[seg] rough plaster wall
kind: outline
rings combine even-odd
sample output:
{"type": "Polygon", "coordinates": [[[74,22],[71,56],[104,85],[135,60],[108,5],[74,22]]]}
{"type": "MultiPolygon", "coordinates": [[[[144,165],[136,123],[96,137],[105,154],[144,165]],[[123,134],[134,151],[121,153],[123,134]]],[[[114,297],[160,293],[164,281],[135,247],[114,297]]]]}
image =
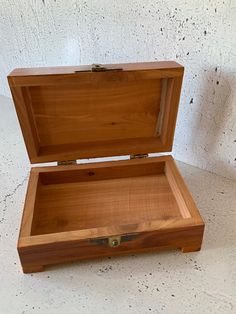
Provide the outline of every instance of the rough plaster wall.
{"type": "Polygon", "coordinates": [[[90,64],[95,62],[100,63],[148,61],[155,60],[176,60],[185,65],[186,68],[175,139],[174,154],[176,158],[186,162],[231,178],[236,178],[236,168],[235,164],[236,150],[236,80],[235,76],[236,64],[236,1],[188,1],[112,0],[91,0],[87,1],[57,0],[0,0],[0,41],[1,45],[0,54],[0,94],[9,95],[6,79],[6,75],[15,67],[45,66],[90,64]]]}

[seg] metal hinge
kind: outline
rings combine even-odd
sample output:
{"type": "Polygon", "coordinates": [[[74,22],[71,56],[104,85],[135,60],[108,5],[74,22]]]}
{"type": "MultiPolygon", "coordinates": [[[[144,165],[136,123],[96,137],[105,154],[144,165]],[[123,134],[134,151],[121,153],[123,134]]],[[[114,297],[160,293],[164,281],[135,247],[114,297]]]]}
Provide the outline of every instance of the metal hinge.
{"type": "Polygon", "coordinates": [[[67,160],[65,161],[61,161],[57,162],[57,164],[58,166],[63,165],[73,165],[77,163],[76,160],[67,160]]]}
{"type": "Polygon", "coordinates": [[[100,64],[92,64],[91,69],[92,72],[99,72],[114,71],[121,71],[124,69],[120,68],[113,68],[104,66],[100,64]]]}
{"type": "Polygon", "coordinates": [[[148,154],[131,154],[130,157],[130,159],[134,159],[147,158],[148,156],[148,154]]]}

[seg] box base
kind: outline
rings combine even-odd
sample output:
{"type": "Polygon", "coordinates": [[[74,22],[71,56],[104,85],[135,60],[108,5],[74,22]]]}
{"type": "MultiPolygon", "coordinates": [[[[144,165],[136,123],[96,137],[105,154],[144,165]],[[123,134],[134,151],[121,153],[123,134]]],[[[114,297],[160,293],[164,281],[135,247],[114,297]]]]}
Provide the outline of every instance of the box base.
{"type": "MultiPolygon", "coordinates": [[[[47,266],[51,265],[50,264],[48,265],[41,265],[27,266],[23,266],[22,264],[22,269],[25,274],[31,273],[35,273],[40,272],[47,270],[47,266]]],[[[201,246],[195,245],[197,246],[188,247],[184,247],[180,249],[182,252],[183,253],[197,252],[201,250],[201,246]]],[[[168,250],[173,250],[173,248],[166,248],[160,247],[162,248],[158,248],[147,250],[149,251],[145,250],[140,252],[138,250],[132,253],[146,253],[156,251],[156,252],[168,250]]],[[[124,253],[122,254],[118,254],[121,255],[121,256],[125,254],[132,254],[130,253],[124,253]]],[[[103,256],[106,257],[111,257],[109,256],[103,256]]],[[[94,257],[97,258],[97,257],[98,256],[94,257]]]]}
{"type": "Polygon", "coordinates": [[[98,257],[120,255],[150,251],[156,251],[181,248],[183,253],[196,251],[200,250],[203,236],[204,224],[190,194],[179,173],[171,156],[165,156],[156,158],[148,158],[141,160],[131,160],[81,165],[35,168],[31,172],[18,246],[18,250],[24,273],[41,271],[48,265],[98,257]],[[111,245],[113,237],[118,238],[116,246],[111,245]]]}

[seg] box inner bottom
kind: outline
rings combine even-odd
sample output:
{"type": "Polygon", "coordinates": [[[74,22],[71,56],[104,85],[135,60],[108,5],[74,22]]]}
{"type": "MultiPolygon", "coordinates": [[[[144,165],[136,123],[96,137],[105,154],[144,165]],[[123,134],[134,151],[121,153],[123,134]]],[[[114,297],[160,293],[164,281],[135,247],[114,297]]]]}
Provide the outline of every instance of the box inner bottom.
{"type": "Polygon", "coordinates": [[[176,199],[165,173],[160,174],[146,175],[90,181],[75,182],[52,184],[40,184],[38,191],[38,195],[35,210],[34,222],[32,228],[31,235],[45,234],[69,231],[118,225],[135,224],[148,221],[159,220],[167,220],[177,218],[183,218],[176,199]]]}

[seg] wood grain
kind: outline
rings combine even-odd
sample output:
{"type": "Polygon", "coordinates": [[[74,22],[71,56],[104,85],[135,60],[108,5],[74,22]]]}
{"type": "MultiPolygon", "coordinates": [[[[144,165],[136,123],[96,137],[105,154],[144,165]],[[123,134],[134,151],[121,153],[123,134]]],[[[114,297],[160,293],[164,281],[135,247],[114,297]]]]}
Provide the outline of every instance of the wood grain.
{"type": "Polygon", "coordinates": [[[25,211],[22,222],[22,226],[18,244],[18,249],[24,272],[42,271],[44,265],[100,256],[105,256],[164,249],[182,248],[183,252],[200,249],[204,230],[204,224],[192,199],[179,173],[171,156],[164,156],[160,157],[118,161],[78,165],[32,168],[30,182],[30,190],[37,191],[37,201],[36,203],[36,191],[31,198],[26,198],[25,211]],[[107,245],[96,245],[89,239],[105,238],[117,235],[126,235],[134,233],[135,237],[131,241],[122,243],[118,248],[111,248],[107,245]]]}
{"type": "Polygon", "coordinates": [[[176,117],[183,74],[183,67],[173,62],[148,63],[119,65],[112,65],[122,67],[123,71],[94,72],[88,71],[84,68],[64,68],[22,69],[13,71],[8,77],[9,83],[22,129],[30,160],[33,163],[55,161],[62,161],[68,159],[111,156],[129,154],[138,154],[150,152],[170,151],[172,147],[176,117]],[[162,109],[160,114],[160,104],[162,109]]]}
{"type": "Polygon", "coordinates": [[[108,82],[105,84],[86,86],[83,89],[76,86],[62,86],[32,87],[30,90],[32,102],[32,107],[41,146],[56,145],[61,145],[69,143],[76,143],[119,140],[130,138],[152,137],[155,131],[156,122],[159,111],[161,80],[143,80],[130,82],[108,82]]]}
{"type": "Polygon", "coordinates": [[[182,218],[179,208],[165,175],[152,175],[141,177],[135,177],[74,183],[45,185],[40,190],[40,200],[37,205],[38,216],[37,217],[37,222],[31,235],[43,234],[68,231],[72,230],[87,229],[112,225],[138,224],[142,221],[165,220],[176,218],[182,218]]]}
{"type": "MultiPolygon", "coordinates": [[[[18,243],[18,250],[24,273],[44,270],[44,266],[81,259],[166,249],[181,248],[183,252],[199,250],[202,243],[204,224],[195,204],[171,156],[164,156],[156,158],[150,158],[77,165],[33,168],[31,171],[18,243]],[[121,236],[121,244],[115,248],[110,247],[108,237],[121,236]]],[[[172,146],[184,68],[175,62],[154,62],[150,63],[107,65],[113,68],[122,68],[122,71],[92,72],[89,66],[21,69],[16,69],[9,75],[8,79],[31,163],[68,160],[84,158],[171,151],[172,146]]]]}
{"type": "Polygon", "coordinates": [[[25,200],[25,204],[22,219],[21,227],[20,232],[20,236],[23,237],[31,236],[32,227],[33,223],[33,218],[35,210],[36,205],[39,195],[38,190],[39,192],[39,184],[40,186],[39,179],[39,173],[37,172],[31,172],[29,177],[29,181],[25,200]]]}
{"type": "Polygon", "coordinates": [[[167,250],[181,248],[190,250],[192,248],[198,250],[201,246],[203,234],[203,226],[192,226],[169,230],[158,230],[150,232],[144,232],[137,235],[134,240],[121,243],[121,245],[115,248],[110,247],[107,245],[98,245],[91,243],[89,239],[81,241],[63,241],[65,242],[55,241],[54,243],[37,245],[25,246],[18,247],[18,250],[23,268],[24,273],[25,272],[43,271],[42,266],[50,265],[60,263],[71,262],[76,260],[109,256],[114,256],[127,254],[154,251],[167,250]]]}
{"type": "MultiPolygon", "coordinates": [[[[91,65],[84,65],[80,66],[68,66],[48,67],[26,68],[18,68],[12,71],[9,75],[15,77],[29,76],[36,75],[34,76],[45,75],[52,75],[71,74],[71,73],[87,71],[91,69],[91,65]]],[[[126,71],[147,70],[155,69],[159,69],[159,70],[168,68],[171,70],[182,68],[181,65],[174,61],[161,61],[157,62],[149,62],[131,63],[109,64],[103,64],[110,68],[121,68],[126,71]]]]}

